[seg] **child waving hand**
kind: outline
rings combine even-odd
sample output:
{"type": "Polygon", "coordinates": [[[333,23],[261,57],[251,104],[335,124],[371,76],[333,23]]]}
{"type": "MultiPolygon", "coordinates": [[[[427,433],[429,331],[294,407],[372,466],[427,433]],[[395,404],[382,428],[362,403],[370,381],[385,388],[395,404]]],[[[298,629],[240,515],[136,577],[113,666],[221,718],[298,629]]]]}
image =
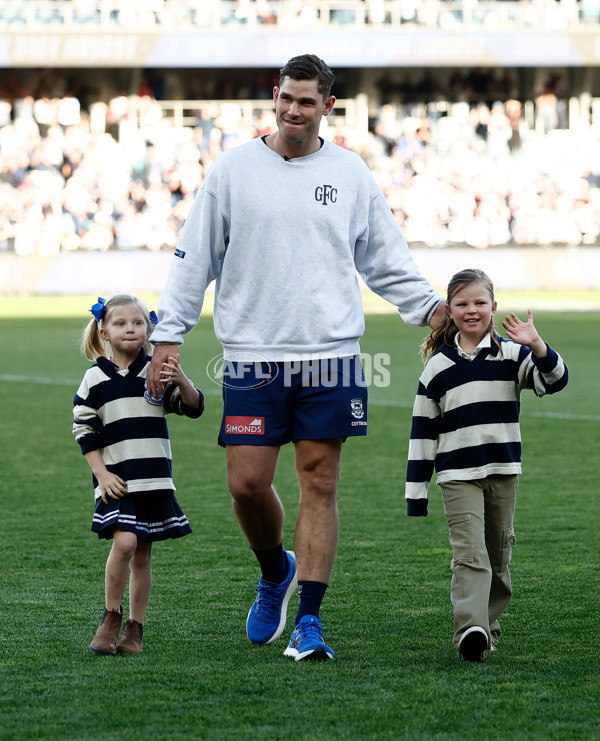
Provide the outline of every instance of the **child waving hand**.
{"type": "Polygon", "coordinates": [[[454,612],[454,644],[461,660],[482,661],[488,652],[496,647],[502,632],[498,621],[511,598],[510,560],[515,537],[513,524],[518,477],[521,472],[520,392],[529,388],[539,397],[561,391],[568,382],[568,371],[560,355],[543,341],[534,325],[531,310],[525,323],[512,313],[502,322],[509,339],[502,338],[493,328],[496,305],[492,283],[484,271],[469,269],[455,274],[448,285],[446,318],[423,342],[422,355],[426,364],[419,382],[413,410],[405,493],[409,516],[426,516],[428,508],[428,486],[435,470],[442,495],[453,555],[452,564],[451,600],[454,612]]]}

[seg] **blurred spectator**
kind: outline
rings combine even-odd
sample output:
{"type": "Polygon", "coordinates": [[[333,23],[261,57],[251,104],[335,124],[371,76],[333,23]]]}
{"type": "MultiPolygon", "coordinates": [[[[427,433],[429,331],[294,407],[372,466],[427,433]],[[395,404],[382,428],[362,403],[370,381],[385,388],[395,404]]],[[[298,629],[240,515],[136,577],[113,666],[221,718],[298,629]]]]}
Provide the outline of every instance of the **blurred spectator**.
{"type": "MultiPolygon", "coordinates": [[[[193,200],[211,163],[222,151],[275,130],[273,109],[232,102],[199,104],[194,126],[181,130],[166,125],[161,106],[151,95],[129,96],[120,93],[106,103],[94,103],[86,111],[64,81],[50,71],[37,97],[12,85],[13,93],[0,96],[0,112],[5,111],[0,127],[0,252],[13,251],[20,255],[53,255],[62,250],[173,249],[193,200]],[[46,95],[42,90],[64,90],[61,97],[46,95]]],[[[523,116],[523,104],[517,99],[469,102],[471,85],[457,78],[452,84],[467,94],[456,102],[427,99],[440,93],[437,85],[421,93],[423,100],[408,104],[398,92],[402,86],[384,79],[380,88],[390,90],[374,119],[371,132],[359,132],[335,120],[320,133],[342,146],[352,149],[368,163],[408,241],[435,247],[464,243],[480,249],[507,244],[599,244],[600,229],[600,171],[590,171],[590,163],[600,163],[600,143],[592,131],[588,136],[553,126],[530,130],[523,116]]]]}
{"type": "Polygon", "coordinates": [[[209,151],[209,145],[213,131],[216,127],[216,121],[218,113],[218,109],[213,105],[205,105],[198,111],[198,115],[196,123],[195,140],[200,149],[201,155],[206,156],[209,151]]]}
{"type": "Polygon", "coordinates": [[[598,0],[580,0],[578,11],[573,2],[523,2],[455,3],[450,0],[396,0],[390,3],[383,0],[337,0],[327,4],[319,0],[59,0],[7,0],[0,7],[0,22],[9,25],[48,25],[53,24],[83,26],[103,25],[140,29],[158,27],[165,29],[189,27],[212,28],[216,26],[265,24],[283,27],[338,25],[418,24],[423,26],[453,29],[465,23],[496,29],[517,27],[562,28],[580,23],[586,25],[598,23],[598,0]]]}
{"type": "Polygon", "coordinates": [[[558,127],[558,99],[550,83],[546,83],[541,91],[537,96],[535,100],[536,106],[536,128],[544,134],[547,134],[558,127]]]}

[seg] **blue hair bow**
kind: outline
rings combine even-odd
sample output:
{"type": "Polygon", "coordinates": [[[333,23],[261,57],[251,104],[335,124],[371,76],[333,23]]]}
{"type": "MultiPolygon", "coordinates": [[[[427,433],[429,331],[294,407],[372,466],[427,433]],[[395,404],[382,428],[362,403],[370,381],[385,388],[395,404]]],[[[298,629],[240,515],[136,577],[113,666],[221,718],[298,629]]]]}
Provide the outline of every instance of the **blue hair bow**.
{"type": "Polygon", "coordinates": [[[98,302],[94,304],[90,310],[97,322],[100,321],[105,307],[106,301],[104,298],[98,297],[98,302]]]}
{"type": "Polygon", "coordinates": [[[149,318],[152,325],[157,325],[159,320],[157,315],[154,311],[150,311],[149,314],[149,318]]]}

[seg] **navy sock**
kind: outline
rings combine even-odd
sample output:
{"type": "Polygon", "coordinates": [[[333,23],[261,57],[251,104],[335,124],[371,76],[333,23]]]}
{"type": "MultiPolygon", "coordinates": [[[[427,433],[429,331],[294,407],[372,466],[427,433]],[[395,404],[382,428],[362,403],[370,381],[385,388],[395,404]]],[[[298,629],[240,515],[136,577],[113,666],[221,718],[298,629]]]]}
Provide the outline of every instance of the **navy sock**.
{"type": "Polygon", "coordinates": [[[267,581],[272,583],[279,584],[283,582],[287,575],[288,571],[288,562],[282,543],[273,548],[259,551],[252,549],[260,565],[263,578],[267,581]]]}
{"type": "Polygon", "coordinates": [[[307,615],[312,615],[318,618],[320,617],[320,607],[326,591],[328,584],[315,581],[298,581],[299,608],[295,620],[297,625],[301,618],[307,615]]]}

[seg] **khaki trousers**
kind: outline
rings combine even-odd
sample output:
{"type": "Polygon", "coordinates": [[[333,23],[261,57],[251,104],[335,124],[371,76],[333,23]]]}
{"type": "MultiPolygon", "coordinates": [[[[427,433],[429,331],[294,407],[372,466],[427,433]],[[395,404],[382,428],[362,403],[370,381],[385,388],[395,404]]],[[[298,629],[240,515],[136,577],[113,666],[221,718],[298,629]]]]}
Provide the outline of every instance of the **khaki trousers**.
{"type": "Polygon", "coordinates": [[[488,635],[488,648],[495,647],[499,640],[501,631],[498,619],[509,603],[512,595],[510,572],[512,545],[516,543],[513,525],[518,481],[518,475],[493,475],[483,479],[468,481],[453,481],[440,484],[453,554],[452,564],[451,600],[454,612],[454,631],[453,642],[456,648],[463,633],[470,627],[477,626],[484,628],[488,635]]]}

